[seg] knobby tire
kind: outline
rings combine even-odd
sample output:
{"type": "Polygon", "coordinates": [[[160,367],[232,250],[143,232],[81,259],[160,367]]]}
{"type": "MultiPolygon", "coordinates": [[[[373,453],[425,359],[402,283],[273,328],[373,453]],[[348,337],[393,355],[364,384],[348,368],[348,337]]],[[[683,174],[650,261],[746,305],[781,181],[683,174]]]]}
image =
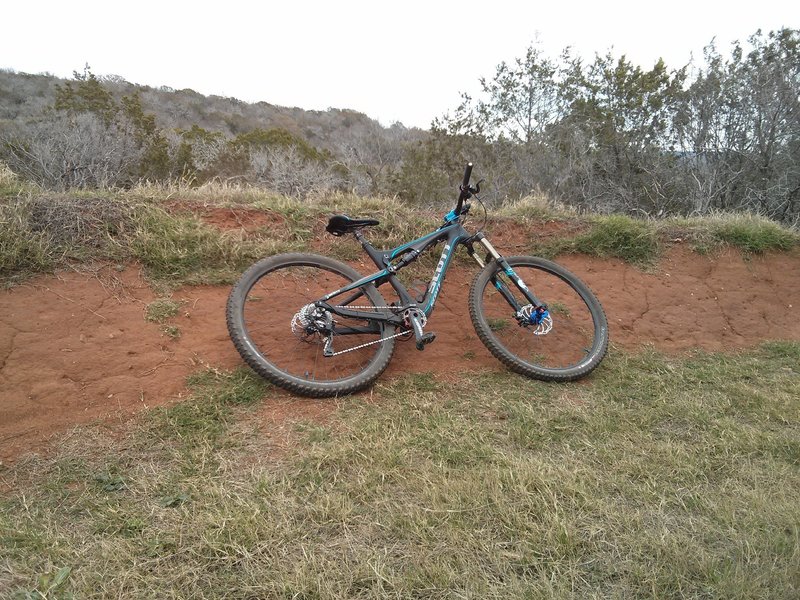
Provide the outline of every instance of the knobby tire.
{"type": "MultiPolygon", "coordinates": [[[[334,357],[322,357],[322,341],[311,336],[309,341],[299,339],[291,330],[292,316],[304,306],[362,277],[358,272],[341,262],[324,256],[302,253],[291,253],[266,258],[251,266],[234,286],[229,296],[226,314],[229,334],[237,350],[247,364],[257,373],[274,384],[297,394],[313,397],[325,397],[349,394],[369,386],[386,369],[394,349],[395,339],[387,339],[359,350],[334,357]],[[354,370],[341,375],[336,368],[354,370]],[[336,367],[337,362],[347,366],[336,367]]],[[[357,346],[360,342],[382,339],[394,333],[393,326],[380,325],[380,334],[367,334],[334,336],[339,349],[357,346]]],[[[371,283],[359,288],[363,295],[351,304],[378,307],[387,305],[378,291],[371,283]]],[[[336,304],[336,297],[329,302],[336,304]]],[[[364,321],[354,323],[363,326],[364,321]]],[[[337,321],[344,320],[334,315],[337,321]]],[[[342,297],[352,296],[351,292],[342,297]]]]}
{"type": "Polygon", "coordinates": [[[572,381],[585,376],[598,366],[606,354],[609,341],[607,320],[601,305],[590,289],[576,276],[556,263],[536,257],[518,256],[506,259],[509,264],[538,299],[548,305],[553,321],[552,330],[544,336],[533,335],[534,327],[522,327],[515,318],[513,308],[496,290],[491,277],[500,278],[522,306],[528,302],[495,260],[489,263],[476,276],[470,289],[469,308],[472,322],[481,341],[497,359],[513,371],[532,378],[548,381],[572,381]]]}

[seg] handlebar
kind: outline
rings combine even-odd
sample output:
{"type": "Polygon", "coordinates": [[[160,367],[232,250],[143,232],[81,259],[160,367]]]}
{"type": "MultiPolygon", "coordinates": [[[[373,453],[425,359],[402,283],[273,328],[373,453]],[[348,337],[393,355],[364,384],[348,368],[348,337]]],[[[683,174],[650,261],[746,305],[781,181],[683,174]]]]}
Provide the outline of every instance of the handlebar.
{"type": "Polygon", "coordinates": [[[468,163],[466,166],[462,183],[460,187],[460,193],[455,211],[455,215],[460,215],[461,213],[464,201],[470,198],[472,191],[469,186],[469,183],[473,167],[473,163],[468,163]]]}
{"type": "Polygon", "coordinates": [[[472,170],[473,168],[473,164],[469,162],[466,166],[463,181],[461,187],[462,192],[468,188],[472,170]]]}

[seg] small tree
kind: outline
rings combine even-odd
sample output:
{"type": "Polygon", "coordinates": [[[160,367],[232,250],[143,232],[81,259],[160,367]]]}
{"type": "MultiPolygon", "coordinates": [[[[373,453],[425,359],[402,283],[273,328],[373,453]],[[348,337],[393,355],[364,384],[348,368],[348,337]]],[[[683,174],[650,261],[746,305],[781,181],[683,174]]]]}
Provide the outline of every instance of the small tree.
{"type": "Polygon", "coordinates": [[[81,113],[68,120],[57,114],[38,121],[20,126],[15,136],[6,140],[6,159],[10,167],[21,176],[46,188],[61,190],[73,188],[97,188],[121,186],[130,182],[141,159],[141,149],[132,138],[119,131],[114,124],[106,124],[100,116],[92,113],[81,113]]]}
{"type": "Polygon", "coordinates": [[[710,208],[755,210],[784,221],[792,222],[800,217],[800,37],[796,30],[783,29],[765,36],[759,31],[749,39],[749,51],[736,41],[730,59],[724,60],[713,44],[705,49],[706,67],[700,70],[685,96],[675,127],[679,147],[686,157],[685,166],[694,184],[687,191],[695,209],[702,212],[710,208]]]}

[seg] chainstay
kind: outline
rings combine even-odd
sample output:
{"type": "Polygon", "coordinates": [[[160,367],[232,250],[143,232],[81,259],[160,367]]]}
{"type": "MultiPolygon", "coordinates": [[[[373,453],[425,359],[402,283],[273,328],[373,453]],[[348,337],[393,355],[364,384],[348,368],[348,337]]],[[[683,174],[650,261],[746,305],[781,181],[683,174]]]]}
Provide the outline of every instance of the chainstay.
{"type": "MultiPolygon", "coordinates": [[[[395,338],[407,335],[410,331],[403,331],[393,335],[373,341],[369,342],[350,348],[332,353],[326,356],[330,357],[339,355],[354,351],[368,346],[380,343],[395,338]]],[[[386,309],[394,311],[397,310],[407,310],[409,307],[385,306],[376,306],[372,305],[366,306],[344,305],[336,305],[336,308],[354,309],[359,310],[363,309],[372,310],[381,310],[386,309]]],[[[326,339],[325,343],[326,347],[332,345],[332,337],[326,339]]]]}
{"type": "Polygon", "coordinates": [[[399,311],[406,310],[412,306],[399,307],[395,306],[378,306],[370,305],[366,306],[344,305],[335,305],[335,308],[354,309],[381,310],[386,309],[394,311],[399,309],[399,311]]]}

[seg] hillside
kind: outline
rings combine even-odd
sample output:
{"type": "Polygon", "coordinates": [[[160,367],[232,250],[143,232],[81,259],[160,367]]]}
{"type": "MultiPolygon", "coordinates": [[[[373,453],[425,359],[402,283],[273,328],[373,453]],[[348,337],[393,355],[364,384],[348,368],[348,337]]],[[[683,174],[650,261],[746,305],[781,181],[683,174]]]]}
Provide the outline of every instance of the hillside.
{"type": "Polygon", "coordinates": [[[588,213],[612,213],[655,217],[705,215],[720,211],[758,213],[789,226],[796,225],[800,216],[800,128],[800,33],[784,28],[768,32],[758,31],[724,55],[712,43],[691,69],[670,67],[661,61],[646,69],[608,51],[585,63],[567,52],[548,58],[535,43],[516,61],[499,64],[493,76],[479,77],[480,93],[468,95],[423,131],[396,124],[386,128],[360,113],[344,109],[311,111],[202,95],[190,90],[155,89],[93,74],[88,67],[69,81],[5,72],[0,74],[0,159],[22,179],[51,190],[129,188],[144,182],[202,184],[211,181],[244,182],[299,199],[330,191],[393,197],[422,208],[441,207],[448,203],[466,161],[478,164],[487,202],[496,205],[535,194],[588,213]]]}
{"type": "MultiPolygon", "coordinates": [[[[167,130],[189,130],[195,126],[231,137],[257,129],[284,129],[318,147],[334,151],[337,141],[362,136],[371,131],[386,129],[363,113],[343,108],[331,108],[326,111],[313,111],[295,107],[276,106],[267,102],[248,103],[236,99],[217,96],[206,96],[189,89],[176,90],[166,87],[155,88],[131,83],[114,76],[99,77],[99,80],[118,97],[137,93],[141,98],[144,111],[155,115],[158,126],[167,130]]],[[[0,70],[0,122],[39,118],[44,111],[55,104],[56,86],[65,84],[68,80],[45,74],[36,75],[0,70]]],[[[400,123],[397,128],[405,129],[400,123]]]]}

